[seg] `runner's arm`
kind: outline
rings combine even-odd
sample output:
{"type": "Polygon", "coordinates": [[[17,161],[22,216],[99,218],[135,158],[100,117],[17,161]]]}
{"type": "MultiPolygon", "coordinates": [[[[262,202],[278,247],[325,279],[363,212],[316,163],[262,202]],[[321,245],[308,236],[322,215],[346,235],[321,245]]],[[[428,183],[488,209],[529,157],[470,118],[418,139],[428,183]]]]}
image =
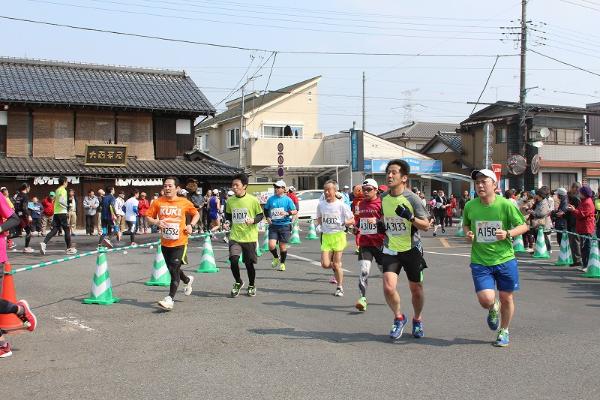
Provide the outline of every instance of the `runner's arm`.
{"type": "Polygon", "coordinates": [[[1,225],[0,226],[0,232],[2,232],[10,230],[16,227],[20,224],[20,220],[16,213],[12,213],[8,219],[1,225]]]}
{"type": "Polygon", "coordinates": [[[260,214],[257,214],[254,218],[253,224],[258,224],[262,219],[263,221],[264,215],[263,213],[262,213],[258,213],[260,214]]]}

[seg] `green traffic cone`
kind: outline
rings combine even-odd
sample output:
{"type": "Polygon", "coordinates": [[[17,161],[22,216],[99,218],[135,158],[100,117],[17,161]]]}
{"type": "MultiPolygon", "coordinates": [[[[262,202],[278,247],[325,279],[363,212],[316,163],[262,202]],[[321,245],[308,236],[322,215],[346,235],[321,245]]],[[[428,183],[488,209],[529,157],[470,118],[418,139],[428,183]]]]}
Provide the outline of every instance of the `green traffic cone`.
{"type": "Polygon", "coordinates": [[[459,221],[459,226],[455,234],[456,237],[465,237],[465,233],[463,227],[463,220],[461,217],[459,221]]]}
{"type": "Polygon", "coordinates": [[[564,233],[561,238],[559,254],[557,262],[553,265],[558,266],[570,266],[573,262],[569,241],[568,234],[564,233]]]}
{"type": "Polygon", "coordinates": [[[546,259],[550,258],[550,255],[547,249],[544,236],[543,227],[539,226],[538,231],[535,247],[535,251],[533,255],[534,258],[539,258],[546,259]]]}
{"type": "Polygon", "coordinates": [[[145,285],[152,286],[169,286],[171,281],[171,277],[162,254],[162,249],[160,245],[158,245],[156,253],[152,272],[151,277],[149,281],[145,282],[145,285]]]}
{"type": "Polygon", "coordinates": [[[269,251],[269,243],[268,245],[269,239],[268,240],[269,234],[269,227],[267,224],[266,227],[263,242],[261,249],[261,251],[265,253],[269,251]]]}
{"type": "Polygon", "coordinates": [[[515,253],[526,253],[527,251],[524,246],[522,235],[519,235],[513,238],[513,249],[515,253]]]}
{"type": "Polygon", "coordinates": [[[292,227],[292,233],[289,242],[289,244],[301,244],[301,242],[299,232],[299,228],[298,224],[293,224],[292,227]]]}
{"type": "Polygon", "coordinates": [[[258,243],[258,242],[257,240],[256,247],[256,253],[258,257],[260,257],[264,254],[263,253],[258,243]]]}
{"type": "Polygon", "coordinates": [[[316,232],[316,227],[315,229],[314,221],[311,219],[310,221],[308,234],[306,237],[306,239],[311,240],[318,240],[319,238],[316,232]]]}
{"type": "Polygon", "coordinates": [[[212,247],[210,235],[205,238],[201,261],[199,266],[196,272],[201,273],[214,273],[219,272],[219,269],[217,268],[212,247]]]}
{"type": "Polygon", "coordinates": [[[591,244],[589,260],[588,261],[587,272],[582,276],[588,278],[600,279],[600,256],[598,246],[598,238],[594,237],[591,244]]]}
{"type": "Polygon", "coordinates": [[[108,305],[120,301],[120,299],[113,296],[111,282],[108,267],[106,255],[105,251],[99,251],[96,263],[96,270],[92,281],[91,296],[83,300],[83,304],[93,304],[108,305]]]}

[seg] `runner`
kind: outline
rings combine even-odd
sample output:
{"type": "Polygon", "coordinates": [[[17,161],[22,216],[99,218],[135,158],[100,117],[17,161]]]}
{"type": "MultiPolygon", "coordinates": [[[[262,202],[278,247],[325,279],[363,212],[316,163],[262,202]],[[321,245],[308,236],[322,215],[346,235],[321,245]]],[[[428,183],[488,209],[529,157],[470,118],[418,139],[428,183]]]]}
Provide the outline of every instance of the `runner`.
{"type": "MultiPolygon", "coordinates": [[[[8,260],[7,253],[7,245],[6,236],[9,231],[19,225],[20,220],[13,209],[9,205],[5,197],[0,195],[0,266],[2,269],[2,274],[0,274],[0,296],[3,285],[4,265],[8,260]]],[[[16,314],[25,323],[24,326],[30,331],[35,330],[37,323],[36,316],[32,313],[27,301],[23,300],[13,303],[0,298],[0,314],[16,314]]],[[[0,358],[10,357],[12,353],[11,347],[4,335],[4,331],[0,328],[0,358]]]]}
{"type": "Polygon", "coordinates": [[[524,234],[528,229],[523,216],[516,206],[500,195],[496,195],[497,181],[495,173],[489,169],[473,170],[471,177],[475,182],[475,187],[478,198],[471,200],[465,205],[463,217],[463,227],[468,242],[472,242],[471,257],[471,271],[478,300],[481,306],[488,310],[487,323],[491,330],[496,331],[500,327],[494,346],[505,347],[509,345],[509,325],[514,313],[514,303],[513,292],[519,289],[518,267],[511,241],[511,237],[524,234]],[[499,303],[496,299],[496,288],[499,292],[499,303]]]}
{"type": "Polygon", "coordinates": [[[400,270],[404,268],[409,284],[409,288],[411,292],[414,315],[412,321],[412,334],[416,339],[424,336],[422,317],[422,312],[424,304],[423,279],[423,270],[426,266],[423,257],[418,230],[428,231],[429,225],[428,213],[422,205],[420,198],[406,187],[410,171],[407,161],[396,159],[389,162],[386,167],[386,174],[388,186],[388,194],[382,197],[383,222],[385,235],[382,260],[384,293],[387,303],[394,314],[394,323],[389,335],[391,339],[396,340],[401,337],[407,321],[405,314],[401,313],[400,297],[396,287],[400,270]]]}
{"type": "Polygon", "coordinates": [[[20,219],[20,224],[18,228],[19,237],[22,229],[25,231],[25,242],[23,252],[26,253],[32,253],[35,251],[30,246],[32,227],[32,218],[28,207],[29,205],[29,199],[28,194],[30,190],[30,187],[28,183],[23,183],[20,187],[15,198],[14,208],[17,215],[20,219]]]}
{"type": "Polygon", "coordinates": [[[67,213],[68,211],[67,194],[66,187],[68,186],[68,182],[66,176],[59,176],[59,186],[56,190],[53,202],[54,208],[54,212],[52,225],[52,229],[40,244],[40,251],[42,255],[46,254],[47,243],[58,233],[61,228],[64,232],[64,237],[67,248],[66,253],[70,255],[76,254],[77,250],[71,246],[71,232],[68,223],[67,213]]]}
{"type": "Polygon", "coordinates": [[[184,295],[189,296],[192,292],[193,276],[186,276],[181,269],[182,261],[186,257],[188,237],[193,231],[193,226],[198,222],[199,214],[193,204],[185,198],[176,196],[180,188],[179,180],[175,177],[169,176],[163,180],[164,196],[153,201],[146,215],[147,221],[152,225],[159,226],[161,235],[161,250],[171,277],[169,296],[157,302],[159,306],[165,310],[169,311],[173,309],[175,296],[181,279],[184,283],[184,295]],[[192,216],[191,220],[186,226],[186,218],[188,214],[192,216]]]}
{"type": "Polygon", "coordinates": [[[377,182],[373,179],[367,179],[362,183],[361,200],[357,205],[356,219],[358,219],[358,263],[360,268],[359,285],[360,297],[355,306],[360,311],[366,311],[367,307],[366,293],[371,265],[374,258],[378,265],[382,265],[382,250],[384,235],[378,232],[377,223],[382,217],[381,200],[378,194],[377,182]]]}
{"type": "Polygon", "coordinates": [[[113,247],[111,239],[116,230],[115,225],[116,218],[115,205],[116,200],[114,196],[114,187],[106,187],[106,194],[102,197],[101,208],[101,219],[102,233],[98,241],[98,246],[104,245],[109,248],[113,247]]]}
{"type": "Polygon", "coordinates": [[[249,284],[247,291],[247,295],[251,297],[256,296],[255,277],[255,269],[254,265],[257,261],[256,248],[258,237],[258,224],[264,217],[260,204],[256,196],[247,194],[248,177],[244,174],[238,174],[233,177],[232,184],[232,189],[235,195],[228,199],[225,210],[225,217],[231,224],[229,247],[229,258],[231,265],[231,270],[235,280],[231,293],[231,297],[237,297],[245,284],[242,280],[240,274],[239,263],[240,255],[243,255],[243,261],[247,269],[249,284]]]}
{"type": "Polygon", "coordinates": [[[324,185],[324,200],[319,202],[317,209],[317,224],[321,226],[322,237],[321,238],[321,266],[325,269],[332,269],[337,283],[337,287],[334,296],[339,297],[344,296],[343,283],[342,256],[347,243],[345,227],[354,225],[354,216],[349,206],[336,196],[337,188],[337,182],[333,180],[327,180],[324,185]]]}
{"type": "Polygon", "coordinates": [[[220,208],[220,200],[218,195],[219,193],[218,189],[213,189],[211,196],[208,202],[210,227],[210,232],[215,232],[219,230],[220,226],[219,214],[220,208]]]}
{"type": "Polygon", "coordinates": [[[286,184],[282,179],[273,184],[276,194],[270,197],[264,207],[264,213],[267,219],[269,226],[269,242],[268,240],[269,249],[273,256],[272,268],[279,268],[279,271],[285,271],[286,268],[285,263],[287,255],[287,244],[291,236],[291,232],[292,216],[298,213],[291,198],[285,195],[286,191],[286,184]],[[276,246],[279,241],[280,256],[279,256],[276,246]]]}
{"type": "Polygon", "coordinates": [[[129,235],[131,240],[131,245],[136,245],[135,240],[135,234],[137,230],[137,220],[139,200],[139,190],[136,189],[128,200],[124,204],[124,216],[125,222],[127,226],[127,230],[122,233],[125,235],[129,235]]]}

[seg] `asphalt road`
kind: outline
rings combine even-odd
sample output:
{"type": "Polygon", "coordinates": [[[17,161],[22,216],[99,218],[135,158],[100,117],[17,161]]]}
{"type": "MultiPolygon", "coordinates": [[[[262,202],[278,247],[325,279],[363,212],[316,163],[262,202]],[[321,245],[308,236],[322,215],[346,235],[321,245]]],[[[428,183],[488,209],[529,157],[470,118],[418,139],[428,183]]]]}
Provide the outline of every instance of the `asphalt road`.
{"type": "MultiPolygon", "coordinates": [[[[173,312],[159,311],[155,302],[167,294],[167,288],[144,286],[150,275],[155,249],[134,250],[107,256],[115,295],[123,299],[112,306],[84,305],[80,301],[88,296],[95,267],[94,256],[15,275],[18,297],[28,299],[39,319],[39,329],[33,333],[21,332],[10,335],[14,356],[0,361],[3,399],[172,399],[195,398],[218,399],[245,398],[282,399],[473,399],[488,398],[517,399],[599,399],[600,395],[600,280],[583,279],[572,269],[551,266],[552,261],[537,261],[528,256],[521,257],[521,291],[517,294],[516,315],[512,325],[510,347],[502,349],[491,346],[495,334],[486,327],[486,313],[477,304],[468,267],[469,246],[450,234],[433,238],[429,232],[424,239],[428,268],[426,275],[425,339],[414,339],[407,331],[399,342],[391,343],[387,336],[393,319],[382,295],[381,273],[374,267],[368,292],[369,306],[366,313],[358,313],[353,306],[358,296],[356,259],[350,246],[343,259],[346,272],[345,298],[333,297],[335,287],[327,282],[331,274],[318,267],[319,254],[318,241],[306,241],[291,248],[286,272],[272,271],[268,254],[259,259],[256,297],[227,298],[233,279],[225,264],[226,250],[224,242],[213,242],[220,272],[216,274],[196,274],[195,291],[188,297],[178,294],[173,312]]],[[[14,268],[64,256],[63,238],[54,238],[48,256],[9,254],[14,268]]],[[[200,259],[200,241],[192,242],[188,272],[196,269],[200,259]]],[[[408,318],[412,316],[408,288],[403,274],[399,288],[408,318]]],[[[79,250],[93,249],[93,238],[75,237],[79,250]]],[[[140,236],[139,242],[152,240],[149,236],[140,236]]]]}

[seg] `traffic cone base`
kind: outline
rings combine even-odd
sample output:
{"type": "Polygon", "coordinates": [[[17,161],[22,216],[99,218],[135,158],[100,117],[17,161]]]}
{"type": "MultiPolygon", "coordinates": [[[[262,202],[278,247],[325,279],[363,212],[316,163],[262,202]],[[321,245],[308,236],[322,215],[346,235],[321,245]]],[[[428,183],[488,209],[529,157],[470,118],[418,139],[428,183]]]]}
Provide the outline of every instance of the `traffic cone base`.
{"type": "Polygon", "coordinates": [[[539,227],[535,247],[535,251],[533,255],[534,258],[546,259],[550,258],[550,255],[548,251],[546,246],[544,233],[543,231],[543,227],[539,227]]]}
{"type": "Polygon", "coordinates": [[[208,235],[205,240],[204,247],[202,252],[202,256],[200,264],[196,272],[199,273],[215,273],[220,272],[216,265],[216,261],[215,260],[210,237],[208,235]]]}
{"type": "MultiPolygon", "coordinates": [[[[13,275],[8,274],[11,270],[10,262],[6,262],[4,266],[4,270],[5,274],[2,280],[2,287],[1,298],[12,303],[16,303],[16,293],[14,285],[13,275]]],[[[15,314],[0,314],[0,328],[6,330],[11,330],[24,328],[23,321],[15,314]]]]}
{"type": "Polygon", "coordinates": [[[524,246],[522,235],[519,235],[515,237],[513,241],[513,249],[515,253],[526,253],[527,251],[524,246]]]}
{"type": "Polygon", "coordinates": [[[162,254],[162,249],[160,244],[157,248],[156,256],[154,261],[152,273],[149,281],[145,282],[145,285],[152,286],[169,286],[171,281],[171,277],[162,254]]]}
{"type": "Polygon", "coordinates": [[[269,229],[267,224],[265,231],[263,242],[261,249],[262,252],[265,253],[269,251],[269,243],[268,245],[269,239],[268,240],[269,234],[269,229]]]}
{"type": "Polygon", "coordinates": [[[318,240],[319,238],[316,232],[316,229],[313,220],[310,220],[309,230],[307,235],[306,238],[308,240],[318,240]]]}
{"type": "Polygon", "coordinates": [[[120,301],[120,299],[113,296],[111,282],[107,262],[106,253],[99,251],[96,263],[96,270],[92,281],[91,296],[83,300],[83,304],[93,304],[108,305],[120,301]]]}
{"type": "Polygon", "coordinates": [[[600,279],[600,256],[598,246],[598,240],[594,237],[592,240],[589,259],[587,268],[587,272],[582,277],[589,278],[600,279]]]}
{"type": "Polygon", "coordinates": [[[290,239],[288,243],[291,244],[301,244],[301,242],[299,232],[299,227],[297,222],[293,224],[292,225],[292,233],[290,239]]]}
{"type": "Polygon", "coordinates": [[[567,234],[563,234],[562,238],[561,238],[559,254],[557,262],[553,265],[558,266],[570,266],[573,262],[568,236],[567,234]]]}

